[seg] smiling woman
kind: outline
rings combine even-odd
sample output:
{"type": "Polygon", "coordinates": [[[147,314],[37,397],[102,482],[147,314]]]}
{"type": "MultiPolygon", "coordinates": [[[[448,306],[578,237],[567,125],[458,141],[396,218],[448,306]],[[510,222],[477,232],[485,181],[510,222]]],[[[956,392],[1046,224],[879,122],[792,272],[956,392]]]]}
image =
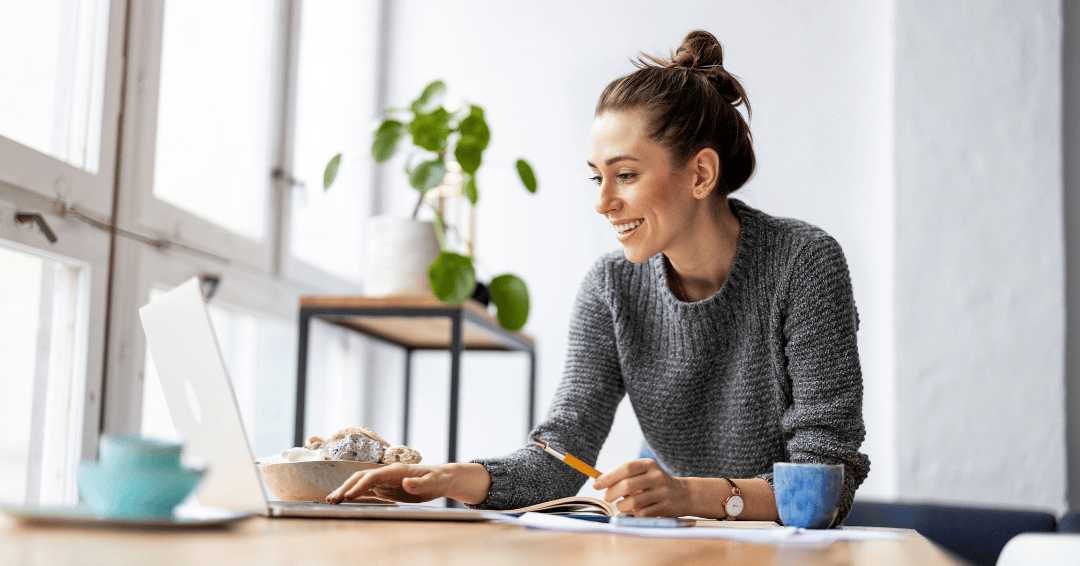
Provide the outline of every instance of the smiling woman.
{"type": "MultiPolygon", "coordinates": [[[[529,435],[594,465],[624,394],[629,397],[647,442],[663,464],[645,459],[625,463],[603,473],[593,483],[620,512],[641,516],[680,516],[756,520],[778,520],[772,488],[774,462],[794,462],[844,465],[844,494],[834,525],[841,523],[869,469],[869,459],[858,451],[865,432],[861,415],[862,383],[856,339],[858,322],[847,265],[838,243],[825,232],[804,222],[770,216],[728,196],[748,181],[756,167],[748,124],[737,107],[750,108],[740,82],[723,67],[723,51],[715,36],[694,30],[669,59],[643,58],[636,72],[613,81],[600,96],[591,133],[588,163],[597,187],[595,210],[610,222],[623,250],[600,257],[581,285],[571,320],[566,369],[547,418],[529,435]]],[[[352,484],[348,497],[370,495],[378,485],[399,484],[412,500],[447,496],[484,509],[513,509],[575,494],[587,478],[531,444],[505,457],[460,464],[367,472],[352,484]]]]}

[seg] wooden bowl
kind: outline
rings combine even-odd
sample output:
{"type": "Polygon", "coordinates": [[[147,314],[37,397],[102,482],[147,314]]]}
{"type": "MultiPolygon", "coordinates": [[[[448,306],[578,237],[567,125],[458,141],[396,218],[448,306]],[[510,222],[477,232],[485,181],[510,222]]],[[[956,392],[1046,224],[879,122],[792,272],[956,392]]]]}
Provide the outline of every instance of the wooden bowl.
{"type": "Polygon", "coordinates": [[[324,502],[327,495],[339,487],[354,473],[358,471],[382,467],[383,464],[366,463],[336,460],[293,462],[259,465],[258,467],[269,489],[281,501],[311,501],[324,502]]]}

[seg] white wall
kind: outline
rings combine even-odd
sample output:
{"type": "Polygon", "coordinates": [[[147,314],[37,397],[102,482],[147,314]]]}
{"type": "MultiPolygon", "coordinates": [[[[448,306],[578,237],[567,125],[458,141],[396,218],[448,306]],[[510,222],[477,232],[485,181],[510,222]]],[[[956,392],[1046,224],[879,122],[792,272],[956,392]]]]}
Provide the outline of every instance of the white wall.
{"type": "Polygon", "coordinates": [[[903,498],[1041,507],[1064,510],[1064,323],[1062,193],[1061,4],[1058,0],[940,2],[936,0],[901,0],[897,9],[896,110],[896,353],[899,486],[903,498]]]}
{"type": "MultiPolygon", "coordinates": [[[[562,371],[570,309],[582,275],[601,253],[619,247],[606,222],[593,211],[594,188],[587,182],[587,143],[596,98],[608,82],[633,70],[629,60],[641,51],[667,54],[692,28],[712,31],[725,46],[725,65],[745,81],[755,113],[752,123],[760,171],[738,196],[770,213],[801,218],[820,225],[838,238],[848,257],[862,321],[860,346],[866,383],[868,438],[863,448],[872,458],[873,470],[860,495],[895,496],[891,345],[892,265],[891,86],[892,2],[676,1],[662,5],[640,0],[587,3],[562,1],[540,3],[399,1],[392,2],[386,101],[399,106],[415,97],[432,78],[444,78],[451,90],[484,106],[493,134],[481,178],[477,256],[493,272],[512,271],[524,277],[532,292],[533,312],[526,330],[539,340],[540,414],[545,413],[562,371]],[[520,155],[531,159],[540,180],[539,194],[530,197],[520,186],[509,164],[520,155]]],[[[414,441],[436,460],[446,451],[438,431],[445,425],[445,356],[416,364],[416,378],[435,401],[413,400],[426,407],[424,420],[413,429],[430,431],[414,441]]],[[[464,421],[460,459],[504,453],[524,442],[524,426],[484,427],[491,415],[474,413],[464,421]]],[[[602,470],[637,455],[642,437],[625,402],[598,465],[602,470]]],[[[398,162],[383,171],[385,209],[407,214],[415,194],[406,184],[398,162]]],[[[520,381],[521,367],[483,359],[465,374],[469,380],[520,381]]],[[[521,397],[512,397],[501,410],[511,418],[521,397]]]]}

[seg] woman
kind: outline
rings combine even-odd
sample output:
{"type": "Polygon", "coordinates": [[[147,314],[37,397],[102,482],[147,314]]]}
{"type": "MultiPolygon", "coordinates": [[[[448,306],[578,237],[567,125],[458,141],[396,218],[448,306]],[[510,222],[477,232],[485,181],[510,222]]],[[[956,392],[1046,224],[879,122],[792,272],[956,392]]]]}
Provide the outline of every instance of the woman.
{"type": "MultiPolygon", "coordinates": [[[[749,127],[735,107],[749,104],[741,84],[724,69],[721,44],[708,32],[693,31],[668,61],[647,57],[636,72],[612,82],[600,96],[592,129],[588,164],[598,188],[596,210],[611,223],[624,250],[602,257],[585,278],[574,307],[565,373],[547,418],[531,435],[594,463],[623,394],[629,395],[643,433],[664,467],[653,460],[635,460],[613,468],[593,482],[621,512],[642,516],[691,516],[753,520],[777,520],[771,472],[774,461],[844,464],[845,492],[837,523],[847,514],[855,491],[868,474],[869,459],[858,451],[864,436],[861,375],[856,342],[857,318],[848,270],[840,246],[822,230],[800,221],[772,217],[727,196],[747,182],[755,167],[749,127]],[[745,506],[733,505],[736,486],[745,506]]],[[[511,509],[576,494],[586,477],[531,445],[503,458],[433,466],[395,466],[355,476],[337,494],[344,497],[371,495],[414,503],[446,496],[483,509],[511,509]]]]}

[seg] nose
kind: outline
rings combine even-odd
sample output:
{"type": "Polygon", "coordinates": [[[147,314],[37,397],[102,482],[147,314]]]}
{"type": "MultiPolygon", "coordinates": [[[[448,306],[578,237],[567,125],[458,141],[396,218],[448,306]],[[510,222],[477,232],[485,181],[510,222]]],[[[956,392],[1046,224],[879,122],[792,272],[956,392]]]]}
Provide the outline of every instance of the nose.
{"type": "Polygon", "coordinates": [[[613,183],[605,179],[601,181],[597,191],[597,196],[594,208],[598,214],[605,215],[617,209],[618,201],[614,194],[613,183]]]}

